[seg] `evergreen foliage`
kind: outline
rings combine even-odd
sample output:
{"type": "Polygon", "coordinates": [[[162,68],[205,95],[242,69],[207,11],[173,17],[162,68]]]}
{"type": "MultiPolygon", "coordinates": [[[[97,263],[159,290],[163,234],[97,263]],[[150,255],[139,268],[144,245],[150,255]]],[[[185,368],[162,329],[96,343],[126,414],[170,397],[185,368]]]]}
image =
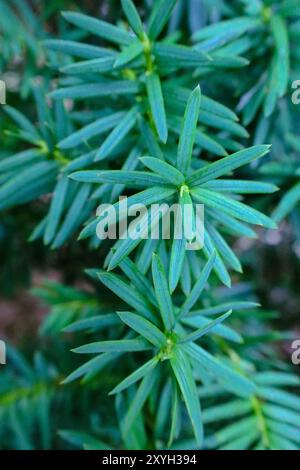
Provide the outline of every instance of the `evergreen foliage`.
{"type": "MultiPolygon", "coordinates": [[[[122,9],[112,23],[103,19],[96,8],[87,15],[81,2],[60,2],[52,9],[43,2],[19,0],[0,1],[1,71],[6,73],[20,56],[24,69],[19,94],[9,90],[0,128],[4,144],[0,152],[0,240],[4,248],[11,232],[8,228],[21,223],[37,259],[58,259],[63,281],[47,281],[30,292],[50,309],[30,347],[8,349],[8,365],[0,371],[0,439],[2,448],[166,449],[300,450],[300,379],[277,343],[293,340],[293,331],[281,332],[279,314],[259,304],[258,270],[251,272],[254,263],[264,264],[255,250],[257,239],[276,233],[277,225],[290,216],[296,237],[299,232],[299,108],[291,102],[292,81],[300,77],[300,0],[247,0],[221,1],[146,0],[137,4],[130,0],[116,2],[122,9]],[[195,224],[196,204],[205,205],[204,244],[200,251],[186,251],[186,239],[145,239],[150,225],[159,225],[161,214],[148,213],[141,218],[139,239],[99,240],[95,231],[104,214],[96,215],[96,207],[107,202],[115,206],[119,223],[122,219],[120,196],[126,194],[129,208],[139,204],[175,204],[191,207],[191,225],[195,224]],[[254,252],[244,255],[238,243],[250,244],[254,252]],[[69,11],[61,11],[69,3],[69,11]]],[[[3,256],[6,279],[10,272],[10,260],[3,256]]],[[[109,218],[106,230],[117,222],[109,218]]]]}

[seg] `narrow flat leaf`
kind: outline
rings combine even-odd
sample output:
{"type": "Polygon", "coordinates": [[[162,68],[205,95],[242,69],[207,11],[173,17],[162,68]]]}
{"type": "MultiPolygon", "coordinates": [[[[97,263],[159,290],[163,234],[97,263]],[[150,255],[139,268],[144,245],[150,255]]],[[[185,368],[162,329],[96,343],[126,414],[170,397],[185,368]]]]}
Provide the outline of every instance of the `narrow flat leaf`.
{"type": "Polygon", "coordinates": [[[296,411],[300,411],[300,401],[298,396],[289,392],[282,390],[277,389],[274,387],[259,387],[259,394],[262,398],[267,400],[273,403],[284,406],[288,408],[296,411]]]}
{"type": "Polygon", "coordinates": [[[205,64],[213,64],[212,60],[207,54],[197,50],[186,46],[174,44],[159,43],[155,43],[153,47],[153,52],[159,65],[162,66],[167,64],[173,68],[177,69],[180,68],[195,68],[201,66],[205,64]]]}
{"type": "Polygon", "coordinates": [[[150,18],[148,28],[148,34],[151,40],[155,40],[163,29],[169,18],[177,1],[178,0],[156,0],[150,18]]]}
{"type": "Polygon", "coordinates": [[[78,192],[71,205],[66,215],[63,223],[55,238],[51,248],[57,248],[63,245],[70,235],[75,231],[82,221],[83,209],[87,206],[88,199],[90,192],[90,185],[83,185],[78,192]]]}
{"type": "MultiPolygon", "coordinates": [[[[226,150],[217,142],[205,133],[197,129],[195,136],[195,144],[201,148],[205,149],[213,154],[221,156],[226,156],[227,154],[226,150]]],[[[182,124],[182,120],[174,115],[169,115],[168,120],[169,128],[174,132],[179,135],[180,135],[182,124]]]]}
{"type": "Polygon", "coordinates": [[[118,124],[104,141],[96,155],[95,161],[103,160],[108,157],[116,146],[121,142],[134,126],[137,118],[138,112],[137,108],[134,107],[126,114],[119,124],[118,124]]]}
{"type": "Polygon", "coordinates": [[[281,65],[279,61],[278,54],[275,53],[272,59],[271,64],[269,70],[269,74],[267,84],[266,91],[263,108],[264,112],[264,116],[267,118],[271,116],[275,110],[279,96],[280,77],[280,73],[281,65]]]}
{"type": "Polygon", "coordinates": [[[211,54],[212,64],[212,66],[216,68],[220,67],[221,68],[237,68],[244,67],[248,65],[249,65],[249,60],[242,57],[230,55],[231,56],[224,56],[222,52],[218,52],[211,54]]]}
{"type": "Polygon", "coordinates": [[[278,405],[265,404],[264,407],[264,412],[266,416],[276,421],[278,421],[290,424],[294,426],[295,427],[299,428],[300,424],[300,413],[298,412],[292,411],[285,407],[277,406],[278,405]]]}
{"type": "Polygon", "coordinates": [[[132,400],[128,411],[125,417],[123,425],[124,432],[128,433],[132,427],[133,424],[142,408],[150,393],[155,383],[157,376],[155,373],[156,369],[152,369],[143,379],[137,391],[132,400]]]}
{"type": "Polygon", "coordinates": [[[8,105],[4,105],[4,110],[16,123],[16,124],[35,139],[36,139],[38,142],[41,138],[39,134],[33,124],[28,120],[26,116],[19,111],[12,107],[8,105]]]}
{"type": "Polygon", "coordinates": [[[245,194],[268,193],[272,193],[278,191],[278,187],[270,183],[252,181],[240,180],[223,180],[220,179],[216,180],[209,181],[203,184],[202,187],[214,191],[223,191],[235,193],[245,194]]]}
{"type": "Polygon", "coordinates": [[[119,28],[103,21],[80,13],[74,12],[62,12],[62,14],[67,21],[82,29],[102,38],[115,43],[122,45],[129,45],[133,40],[130,34],[119,28]]]}
{"type": "Polygon", "coordinates": [[[260,26],[260,21],[255,18],[251,18],[244,16],[246,17],[239,17],[232,20],[227,20],[219,22],[215,24],[210,25],[194,33],[193,38],[194,41],[201,41],[207,39],[211,37],[215,37],[226,32],[230,31],[231,33],[235,32],[235,34],[241,34],[247,31],[255,28],[260,26]]]}
{"type": "Polygon", "coordinates": [[[107,56],[116,54],[110,49],[83,43],[74,41],[57,39],[55,40],[52,39],[43,41],[43,45],[47,48],[61,53],[85,59],[98,59],[103,56],[107,56]]]}
{"type": "MultiPolygon", "coordinates": [[[[278,450],[282,451],[285,450],[292,451],[299,450],[299,445],[294,444],[289,438],[286,438],[281,435],[276,434],[272,433],[270,436],[271,450],[278,450]]],[[[262,449],[265,450],[265,448],[262,449]]]]}
{"type": "Polygon", "coordinates": [[[20,171],[21,167],[26,166],[30,164],[31,168],[35,161],[37,164],[39,160],[43,159],[43,156],[40,150],[30,149],[31,150],[26,150],[0,160],[0,171],[1,173],[13,171],[17,169],[20,171]]]}
{"type": "Polygon", "coordinates": [[[145,119],[140,118],[139,120],[139,124],[140,130],[142,134],[147,148],[150,154],[155,156],[163,161],[164,157],[162,151],[156,138],[155,134],[153,130],[145,119]]]}
{"type": "Polygon", "coordinates": [[[97,354],[107,352],[131,352],[142,351],[152,348],[144,340],[140,339],[127,340],[123,340],[101,341],[91,343],[72,349],[72,352],[83,354],[97,354]]]}
{"type": "Polygon", "coordinates": [[[52,170],[56,169],[58,167],[54,162],[42,161],[31,166],[17,173],[17,175],[10,179],[4,184],[0,187],[0,200],[4,202],[2,203],[8,202],[8,198],[11,196],[21,196],[20,191],[23,188],[30,189],[30,185],[34,182],[38,181],[44,176],[48,174],[52,170]]]}
{"type": "Polygon", "coordinates": [[[177,347],[172,358],[169,360],[185,402],[186,406],[193,428],[196,440],[199,446],[202,446],[203,437],[203,433],[201,411],[199,400],[196,387],[188,357],[186,355],[179,347],[177,347]]]}
{"type": "Polygon", "coordinates": [[[55,190],[51,203],[49,213],[47,220],[47,223],[44,235],[44,244],[50,244],[54,237],[60,221],[65,205],[65,201],[66,195],[68,190],[69,182],[68,178],[62,177],[57,184],[55,190]]]}
{"type": "Polygon", "coordinates": [[[185,296],[188,296],[190,294],[192,286],[192,268],[190,265],[189,261],[188,256],[184,259],[183,267],[180,279],[181,286],[183,293],[184,291],[185,296]]]}
{"type": "Polygon", "coordinates": [[[191,94],[189,98],[184,116],[183,121],[178,147],[177,162],[177,167],[182,173],[186,175],[189,169],[191,160],[193,147],[195,139],[197,123],[199,115],[201,98],[201,91],[199,85],[191,94]]]}
{"type": "Polygon", "coordinates": [[[168,136],[168,131],[166,115],[163,96],[161,86],[160,80],[159,76],[155,73],[151,72],[146,75],[146,83],[147,93],[153,118],[157,132],[162,142],[166,143],[168,136]]]}
{"type": "Polygon", "coordinates": [[[219,194],[215,192],[204,189],[193,189],[191,192],[193,197],[198,202],[213,208],[223,211],[229,215],[237,218],[248,223],[262,226],[267,228],[274,229],[276,228],[276,224],[268,217],[256,210],[238,201],[229,198],[219,194]]]}
{"type": "Polygon", "coordinates": [[[202,270],[200,276],[192,289],[191,293],[186,299],[179,312],[178,317],[182,317],[188,314],[188,313],[199,298],[200,295],[205,286],[208,279],[213,268],[216,258],[216,254],[217,253],[213,252],[210,257],[208,261],[202,270]]]}
{"type": "Polygon", "coordinates": [[[58,147],[62,149],[67,149],[76,147],[78,145],[88,141],[91,137],[98,136],[112,129],[118,125],[124,117],[125,113],[121,111],[121,112],[114,113],[104,117],[99,118],[86,126],[84,126],[79,130],[73,133],[58,143],[58,147]]]}
{"type": "Polygon", "coordinates": [[[214,115],[208,112],[203,110],[200,115],[199,119],[200,123],[205,124],[211,127],[219,129],[225,131],[242,138],[246,138],[250,136],[247,131],[239,124],[229,119],[214,115]]]}
{"type": "Polygon", "coordinates": [[[178,433],[179,409],[179,401],[177,384],[175,380],[173,380],[172,387],[172,406],[171,423],[170,434],[168,443],[168,447],[172,447],[171,446],[178,433]]]}
{"type": "Polygon", "coordinates": [[[188,243],[192,243],[197,235],[197,224],[196,213],[194,205],[188,189],[186,187],[182,186],[179,194],[179,198],[180,214],[182,218],[183,222],[183,234],[186,239],[188,243]]]}
{"type": "Polygon", "coordinates": [[[92,98],[104,96],[135,94],[139,91],[139,86],[137,82],[126,80],[122,80],[118,81],[112,81],[105,83],[90,83],[71,86],[55,90],[48,95],[53,99],[74,99],[72,100],[92,98]]]}
{"type": "Polygon", "coordinates": [[[215,306],[209,307],[204,308],[191,311],[189,316],[195,316],[199,315],[203,316],[219,314],[225,312],[229,310],[236,311],[247,309],[254,309],[260,306],[259,304],[254,302],[240,301],[234,301],[232,302],[228,302],[219,304],[215,306]]]}
{"type": "Polygon", "coordinates": [[[157,158],[149,157],[141,157],[140,159],[143,164],[154,172],[158,174],[168,182],[173,184],[177,186],[184,182],[184,177],[181,172],[171,165],[157,158]]]}
{"type": "Polygon", "coordinates": [[[275,422],[271,420],[267,420],[267,423],[270,430],[274,432],[274,433],[284,437],[288,436],[289,440],[298,444],[300,444],[300,431],[299,429],[295,429],[295,427],[285,423],[281,423],[275,422]]]}
{"type": "Polygon", "coordinates": [[[147,318],[152,318],[151,311],[152,306],[144,298],[137,290],[133,288],[126,283],[117,276],[115,274],[103,272],[99,272],[98,276],[101,282],[108,288],[129,305],[135,309],[147,318]]]}
{"type": "Polygon", "coordinates": [[[154,369],[157,366],[158,362],[158,358],[154,357],[127,377],[108,394],[112,395],[115,394],[120,393],[141,379],[154,369]]]}
{"type": "Polygon", "coordinates": [[[242,273],[243,271],[241,264],[238,258],[225,239],[217,229],[212,225],[206,222],[206,230],[208,230],[212,241],[215,247],[217,252],[221,255],[224,260],[230,267],[238,272],[242,273]]]}
{"type": "Polygon", "coordinates": [[[65,66],[60,69],[61,73],[73,75],[80,75],[98,73],[103,73],[107,72],[112,71],[116,59],[114,55],[110,55],[99,59],[93,59],[86,61],[79,62],[71,64],[65,66]]]}
{"type": "Polygon", "coordinates": [[[149,269],[152,261],[152,253],[155,252],[159,244],[159,240],[155,239],[148,238],[148,239],[142,242],[142,246],[140,251],[136,259],[136,263],[139,269],[143,274],[145,276],[149,269]]]}
{"type": "Polygon", "coordinates": [[[147,277],[139,270],[137,266],[130,258],[126,258],[119,265],[122,270],[138,290],[146,296],[153,305],[157,305],[157,301],[154,292],[154,290],[147,277]]]}
{"type": "Polygon", "coordinates": [[[124,49],[123,50],[117,57],[114,63],[114,68],[121,67],[129,63],[140,55],[141,55],[144,49],[142,42],[138,41],[131,44],[124,49]]]}
{"type": "Polygon", "coordinates": [[[193,186],[197,186],[202,184],[206,182],[227,174],[237,168],[238,168],[266,155],[269,151],[270,147],[269,145],[257,145],[244,150],[242,150],[231,155],[206,166],[194,172],[187,180],[187,184],[193,186]]]}
{"type": "Polygon", "coordinates": [[[92,151],[79,157],[74,159],[63,168],[63,171],[68,175],[73,171],[84,168],[91,165],[94,161],[95,156],[96,152],[92,151]]]}
{"type": "Polygon", "coordinates": [[[244,415],[248,413],[252,410],[252,403],[248,400],[235,399],[227,403],[218,404],[214,406],[211,406],[203,411],[203,422],[206,424],[213,423],[216,421],[225,420],[239,417],[244,415]]]}
{"type": "Polygon", "coordinates": [[[145,338],[152,344],[157,348],[161,348],[164,344],[166,340],[165,335],[152,323],[146,319],[140,316],[130,312],[118,312],[119,317],[124,323],[137,332],[145,338]]]}
{"type": "Polygon", "coordinates": [[[216,319],[210,322],[205,326],[202,327],[185,337],[181,340],[180,339],[179,344],[188,342],[197,341],[199,338],[213,330],[215,327],[224,321],[231,315],[232,311],[231,310],[216,319]]]}
{"type": "Polygon", "coordinates": [[[287,25],[283,18],[279,15],[276,14],[271,16],[270,24],[272,33],[274,38],[277,56],[276,60],[278,61],[278,81],[276,84],[276,89],[278,89],[278,94],[281,98],[286,92],[288,84],[289,79],[290,63],[290,58],[289,41],[287,25]]]}
{"type": "Polygon", "coordinates": [[[239,237],[246,237],[254,239],[258,238],[256,232],[245,224],[235,219],[227,214],[211,209],[207,209],[207,213],[214,219],[220,223],[224,227],[226,232],[239,237]]]}
{"type": "MultiPolygon", "coordinates": [[[[201,98],[201,102],[200,109],[212,114],[222,117],[226,119],[230,119],[234,121],[238,121],[237,115],[231,110],[227,107],[220,103],[202,94],[201,98]]],[[[163,90],[165,98],[172,102],[176,100],[177,104],[179,101],[183,113],[190,94],[190,89],[181,87],[168,82],[163,84],[163,90]]]]}
{"type": "MultiPolygon", "coordinates": [[[[228,287],[231,287],[231,279],[227,269],[221,257],[217,251],[214,265],[213,269],[221,281],[221,282],[228,287]]],[[[208,231],[206,229],[204,232],[204,241],[203,252],[206,258],[209,260],[210,256],[215,252],[215,247],[208,231]]]]}
{"type": "Polygon", "coordinates": [[[165,328],[169,331],[173,328],[175,319],[174,320],[174,315],[172,301],[169,291],[168,283],[162,262],[158,255],[153,254],[152,265],[152,274],[154,287],[160,311],[163,321],[165,328]]]}
{"type": "Polygon", "coordinates": [[[87,376],[90,374],[95,374],[99,372],[109,363],[121,355],[118,353],[104,353],[98,356],[97,356],[85,363],[79,367],[68,376],[61,384],[67,384],[72,382],[83,376],[87,376]]]}
{"type": "Polygon", "coordinates": [[[103,442],[86,433],[76,431],[62,430],[57,432],[61,438],[65,440],[73,446],[90,450],[108,450],[110,446],[103,442]]]}
{"type": "Polygon", "coordinates": [[[265,372],[257,373],[255,377],[255,381],[260,384],[270,386],[268,385],[275,386],[296,386],[296,387],[300,385],[300,379],[297,375],[289,373],[283,372],[279,372],[275,371],[273,372],[269,372],[263,371],[265,372]]]}
{"type": "MultiPolygon", "coordinates": [[[[218,336],[228,341],[238,344],[244,344],[244,339],[238,332],[232,328],[228,326],[223,324],[219,324],[214,327],[210,334],[214,336],[218,336]]],[[[193,329],[200,329],[206,327],[212,319],[202,316],[187,316],[182,319],[182,323],[188,326],[193,329]]]]}
{"type": "MultiPolygon", "coordinates": [[[[186,250],[186,241],[184,236],[178,239],[174,238],[172,244],[169,271],[169,288],[171,293],[173,293],[177,286],[182,272],[183,266],[186,250]]],[[[179,224],[182,226],[182,222],[181,217],[176,218],[175,224],[175,230],[177,229],[176,225],[179,224]]]]}
{"type": "Polygon", "coordinates": [[[104,314],[82,319],[74,322],[69,325],[62,330],[66,333],[71,333],[88,330],[94,331],[98,331],[110,326],[119,324],[119,321],[117,315],[113,313],[107,313],[109,314],[104,314]]]}
{"type": "Polygon", "coordinates": [[[183,346],[192,359],[197,362],[206,369],[208,373],[216,377],[218,381],[220,381],[226,389],[240,396],[249,396],[255,392],[255,385],[246,377],[245,377],[226,365],[220,360],[214,357],[199,346],[193,343],[190,343],[183,346]]]}
{"type": "Polygon", "coordinates": [[[143,38],[144,32],[144,30],[142,22],[137,10],[132,0],[121,0],[122,7],[125,14],[131,27],[135,33],[139,38],[143,38]]]}
{"type": "Polygon", "coordinates": [[[292,187],[289,191],[287,191],[281,200],[279,204],[272,214],[272,218],[278,223],[280,222],[296,207],[300,200],[300,183],[297,183],[296,185],[292,187]]]}
{"type": "MultiPolygon", "coordinates": [[[[258,428],[253,425],[251,426],[252,422],[251,421],[247,421],[250,431],[240,437],[233,438],[233,440],[231,440],[224,445],[222,445],[219,449],[220,451],[243,450],[247,450],[251,449],[251,447],[257,440],[260,436],[258,428]]],[[[242,434],[243,433],[239,431],[237,431],[237,435],[242,434]]]]}
{"type": "Polygon", "coordinates": [[[164,185],[165,183],[164,179],[160,176],[153,173],[148,172],[124,170],[107,170],[102,171],[92,170],[85,171],[76,172],[70,175],[71,179],[82,182],[93,183],[104,183],[123,184],[135,187],[137,186],[140,187],[152,187],[155,185],[164,185]]]}

